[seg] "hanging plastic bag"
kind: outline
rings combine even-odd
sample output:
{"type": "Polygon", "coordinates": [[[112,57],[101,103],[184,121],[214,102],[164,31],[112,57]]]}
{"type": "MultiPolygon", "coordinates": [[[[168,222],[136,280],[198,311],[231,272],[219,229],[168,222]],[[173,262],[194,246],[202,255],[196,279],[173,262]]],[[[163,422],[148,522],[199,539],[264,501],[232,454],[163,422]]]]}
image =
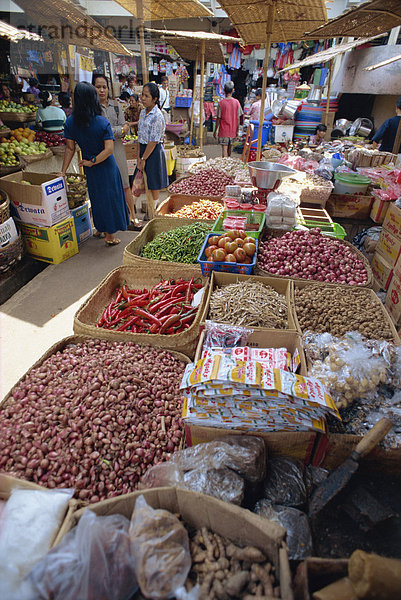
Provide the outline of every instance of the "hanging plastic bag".
{"type": "Polygon", "coordinates": [[[129,600],[138,588],[135,577],[133,559],[130,552],[129,527],[129,520],[121,515],[98,516],[88,509],[75,528],[66,534],[61,543],[51,550],[47,555],[32,571],[29,578],[40,599],[65,600],[129,600]]]}
{"type": "Polygon", "coordinates": [[[138,197],[144,193],[145,193],[145,185],[143,173],[141,171],[137,170],[133,183],[132,188],[132,192],[135,197],[138,197]]]}
{"type": "Polygon", "coordinates": [[[134,561],[134,568],[141,592],[145,597],[154,600],[162,600],[175,597],[186,598],[184,585],[190,570],[192,562],[189,547],[189,541],[188,534],[183,524],[172,513],[162,509],[154,509],[147,504],[143,495],[137,499],[134,511],[132,515],[130,531],[131,551],[134,561]]]}

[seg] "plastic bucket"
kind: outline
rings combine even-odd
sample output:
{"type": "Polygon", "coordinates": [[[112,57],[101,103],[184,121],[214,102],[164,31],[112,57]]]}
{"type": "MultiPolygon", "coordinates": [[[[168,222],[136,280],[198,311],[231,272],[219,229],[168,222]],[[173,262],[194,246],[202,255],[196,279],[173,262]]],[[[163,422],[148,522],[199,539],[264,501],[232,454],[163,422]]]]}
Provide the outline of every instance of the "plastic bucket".
{"type": "Polygon", "coordinates": [[[364,176],[358,174],[348,173],[335,173],[335,184],[334,188],[333,193],[338,194],[359,194],[363,195],[366,194],[367,189],[371,183],[370,179],[364,176]]]}

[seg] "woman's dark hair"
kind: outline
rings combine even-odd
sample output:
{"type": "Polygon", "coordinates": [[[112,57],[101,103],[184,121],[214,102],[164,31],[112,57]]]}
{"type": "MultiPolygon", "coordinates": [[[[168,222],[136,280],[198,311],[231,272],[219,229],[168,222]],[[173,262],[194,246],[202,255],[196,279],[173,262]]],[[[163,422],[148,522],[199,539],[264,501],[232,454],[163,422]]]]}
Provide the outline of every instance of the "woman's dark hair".
{"type": "Polygon", "coordinates": [[[99,74],[94,73],[92,77],[92,85],[94,85],[95,86],[97,79],[101,78],[105,80],[107,85],[108,91],[108,96],[111,97],[113,93],[108,79],[104,74],[99,74]]]}
{"type": "Polygon", "coordinates": [[[58,100],[62,108],[70,108],[71,104],[71,95],[66,92],[60,92],[58,96],[58,100]]]}
{"type": "Polygon", "coordinates": [[[255,92],[255,95],[260,97],[261,99],[262,95],[262,88],[258,88],[255,92]]]}
{"type": "Polygon", "coordinates": [[[81,82],[76,85],[74,92],[74,101],[73,116],[76,124],[80,127],[88,127],[91,120],[94,117],[102,114],[102,111],[98,94],[94,86],[86,82],[81,82]]]}
{"type": "Polygon", "coordinates": [[[156,100],[156,104],[160,109],[159,97],[160,99],[160,93],[159,88],[156,83],[151,82],[150,83],[146,83],[143,87],[143,88],[147,87],[149,91],[152,98],[152,99],[156,100]]]}
{"type": "Polygon", "coordinates": [[[130,96],[129,92],[123,91],[120,96],[119,95],[120,100],[127,101],[125,100],[129,100],[130,96]]]}
{"type": "Polygon", "coordinates": [[[29,86],[32,87],[36,87],[38,84],[38,80],[35,78],[29,78],[28,83],[29,81],[29,86]]]}
{"type": "Polygon", "coordinates": [[[327,131],[327,127],[323,124],[318,124],[316,128],[315,133],[316,134],[319,132],[317,131],[322,131],[326,132],[327,131]]]}
{"type": "Polygon", "coordinates": [[[138,102],[139,98],[137,94],[135,93],[131,95],[130,94],[129,98],[133,98],[137,101],[135,102],[138,102]]]}
{"type": "Polygon", "coordinates": [[[401,109],[401,96],[397,99],[396,103],[396,107],[399,109],[401,109]]]}
{"type": "Polygon", "coordinates": [[[51,104],[50,95],[51,94],[47,91],[43,91],[39,93],[39,97],[42,102],[43,109],[44,108],[45,108],[51,104]]]}

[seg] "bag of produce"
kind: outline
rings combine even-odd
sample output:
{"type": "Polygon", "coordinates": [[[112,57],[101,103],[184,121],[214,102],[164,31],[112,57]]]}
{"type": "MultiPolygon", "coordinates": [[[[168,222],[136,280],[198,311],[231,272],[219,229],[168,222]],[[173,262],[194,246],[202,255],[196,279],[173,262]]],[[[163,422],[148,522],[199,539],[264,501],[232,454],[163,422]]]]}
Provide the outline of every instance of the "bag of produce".
{"type": "Polygon", "coordinates": [[[144,177],[142,172],[138,170],[136,173],[133,183],[132,188],[132,192],[135,197],[138,197],[145,192],[145,188],[144,177]]]}
{"type": "Polygon", "coordinates": [[[29,577],[40,599],[47,600],[99,600],[105,598],[109,600],[129,600],[138,588],[135,577],[133,559],[130,552],[129,527],[129,520],[121,515],[97,516],[88,509],[81,518],[77,526],[65,535],[61,543],[51,550],[41,562],[34,568],[29,577]]]}
{"type": "Polygon", "coordinates": [[[268,500],[271,504],[278,504],[288,506],[300,506],[305,504],[308,496],[307,489],[304,479],[304,466],[301,461],[290,457],[278,457],[269,460],[267,467],[267,474],[263,483],[264,493],[264,498],[268,500]]]}
{"type": "Polygon", "coordinates": [[[147,503],[144,497],[140,496],[137,501],[131,518],[130,539],[135,572],[141,592],[145,597],[154,600],[162,600],[170,598],[186,598],[184,585],[192,564],[189,546],[189,540],[187,532],[183,524],[171,513],[162,509],[153,509],[147,503]]]}

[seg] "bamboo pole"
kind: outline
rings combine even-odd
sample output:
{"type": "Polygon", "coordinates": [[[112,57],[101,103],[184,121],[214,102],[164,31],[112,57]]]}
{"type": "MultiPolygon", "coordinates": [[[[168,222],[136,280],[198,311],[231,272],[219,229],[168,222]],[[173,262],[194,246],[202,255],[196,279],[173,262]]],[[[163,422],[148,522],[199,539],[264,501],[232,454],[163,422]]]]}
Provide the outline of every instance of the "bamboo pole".
{"type": "Polygon", "coordinates": [[[189,147],[191,148],[193,132],[194,118],[194,110],[195,94],[196,88],[197,74],[199,66],[199,49],[197,48],[196,54],[196,58],[194,76],[193,102],[191,116],[190,128],[189,141],[189,147]]]}
{"type": "MultiPolygon", "coordinates": [[[[110,73],[110,85],[111,89],[110,91],[113,99],[115,97],[114,84],[114,77],[113,70],[114,70],[112,57],[112,53],[110,52],[108,52],[109,69],[110,73]]],[[[116,95],[119,96],[119,93],[116,95]]]]}
{"type": "Polygon", "coordinates": [[[331,90],[332,78],[334,68],[333,61],[330,61],[329,66],[329,76],[327,88],[327,102],[325,112],[324,124],[325,124],[327,128],[328,121],[328,119],[330,104],[330,94],[331,90]]]}
{"type": "Polygon", "coordinates": [[[69,45],[65,44],[66,53],[67,59],[67,70],[69,78],[70,86],[70,91],[71,95],[73,94],[75,87],[75,80],[73,71],[71,67],[71,62],[69,49],[69,45]]]}
{"type": "Polygon", "coordinates": [[[138,26],[140,43],[141,55],[142,75],[143,85],[149,82],[148,70],[148,66],[147,62],[145,42],[144,31],[143,6],[143,0],[136,0],[137,15],[138,21],[138,26]]]}
{"type": "Polygon", "coordinates": [[[273,30],[275,18],[275,6],[271,3],[268,8],[266,27],[266,42],[264,64],[263,70],[262,91],[261,105],[259,121],[259,127],[257,145],[257,161],[259,161],[261,156],[262,136],[264,117],[265,100],[266,96],[267,78],[268,63],[269,59],[271,44],[271,38],[273,30]]]}
{"type": "Polygon", "coordinates": [[[200,149],[203,150],[203,99],[204,93],[203,95],[204,82],[205,60],[205,40],[201,40],[201,70],[200,93],[200,107],[199,124],[200,130],[199,141],[200,149]]]}

